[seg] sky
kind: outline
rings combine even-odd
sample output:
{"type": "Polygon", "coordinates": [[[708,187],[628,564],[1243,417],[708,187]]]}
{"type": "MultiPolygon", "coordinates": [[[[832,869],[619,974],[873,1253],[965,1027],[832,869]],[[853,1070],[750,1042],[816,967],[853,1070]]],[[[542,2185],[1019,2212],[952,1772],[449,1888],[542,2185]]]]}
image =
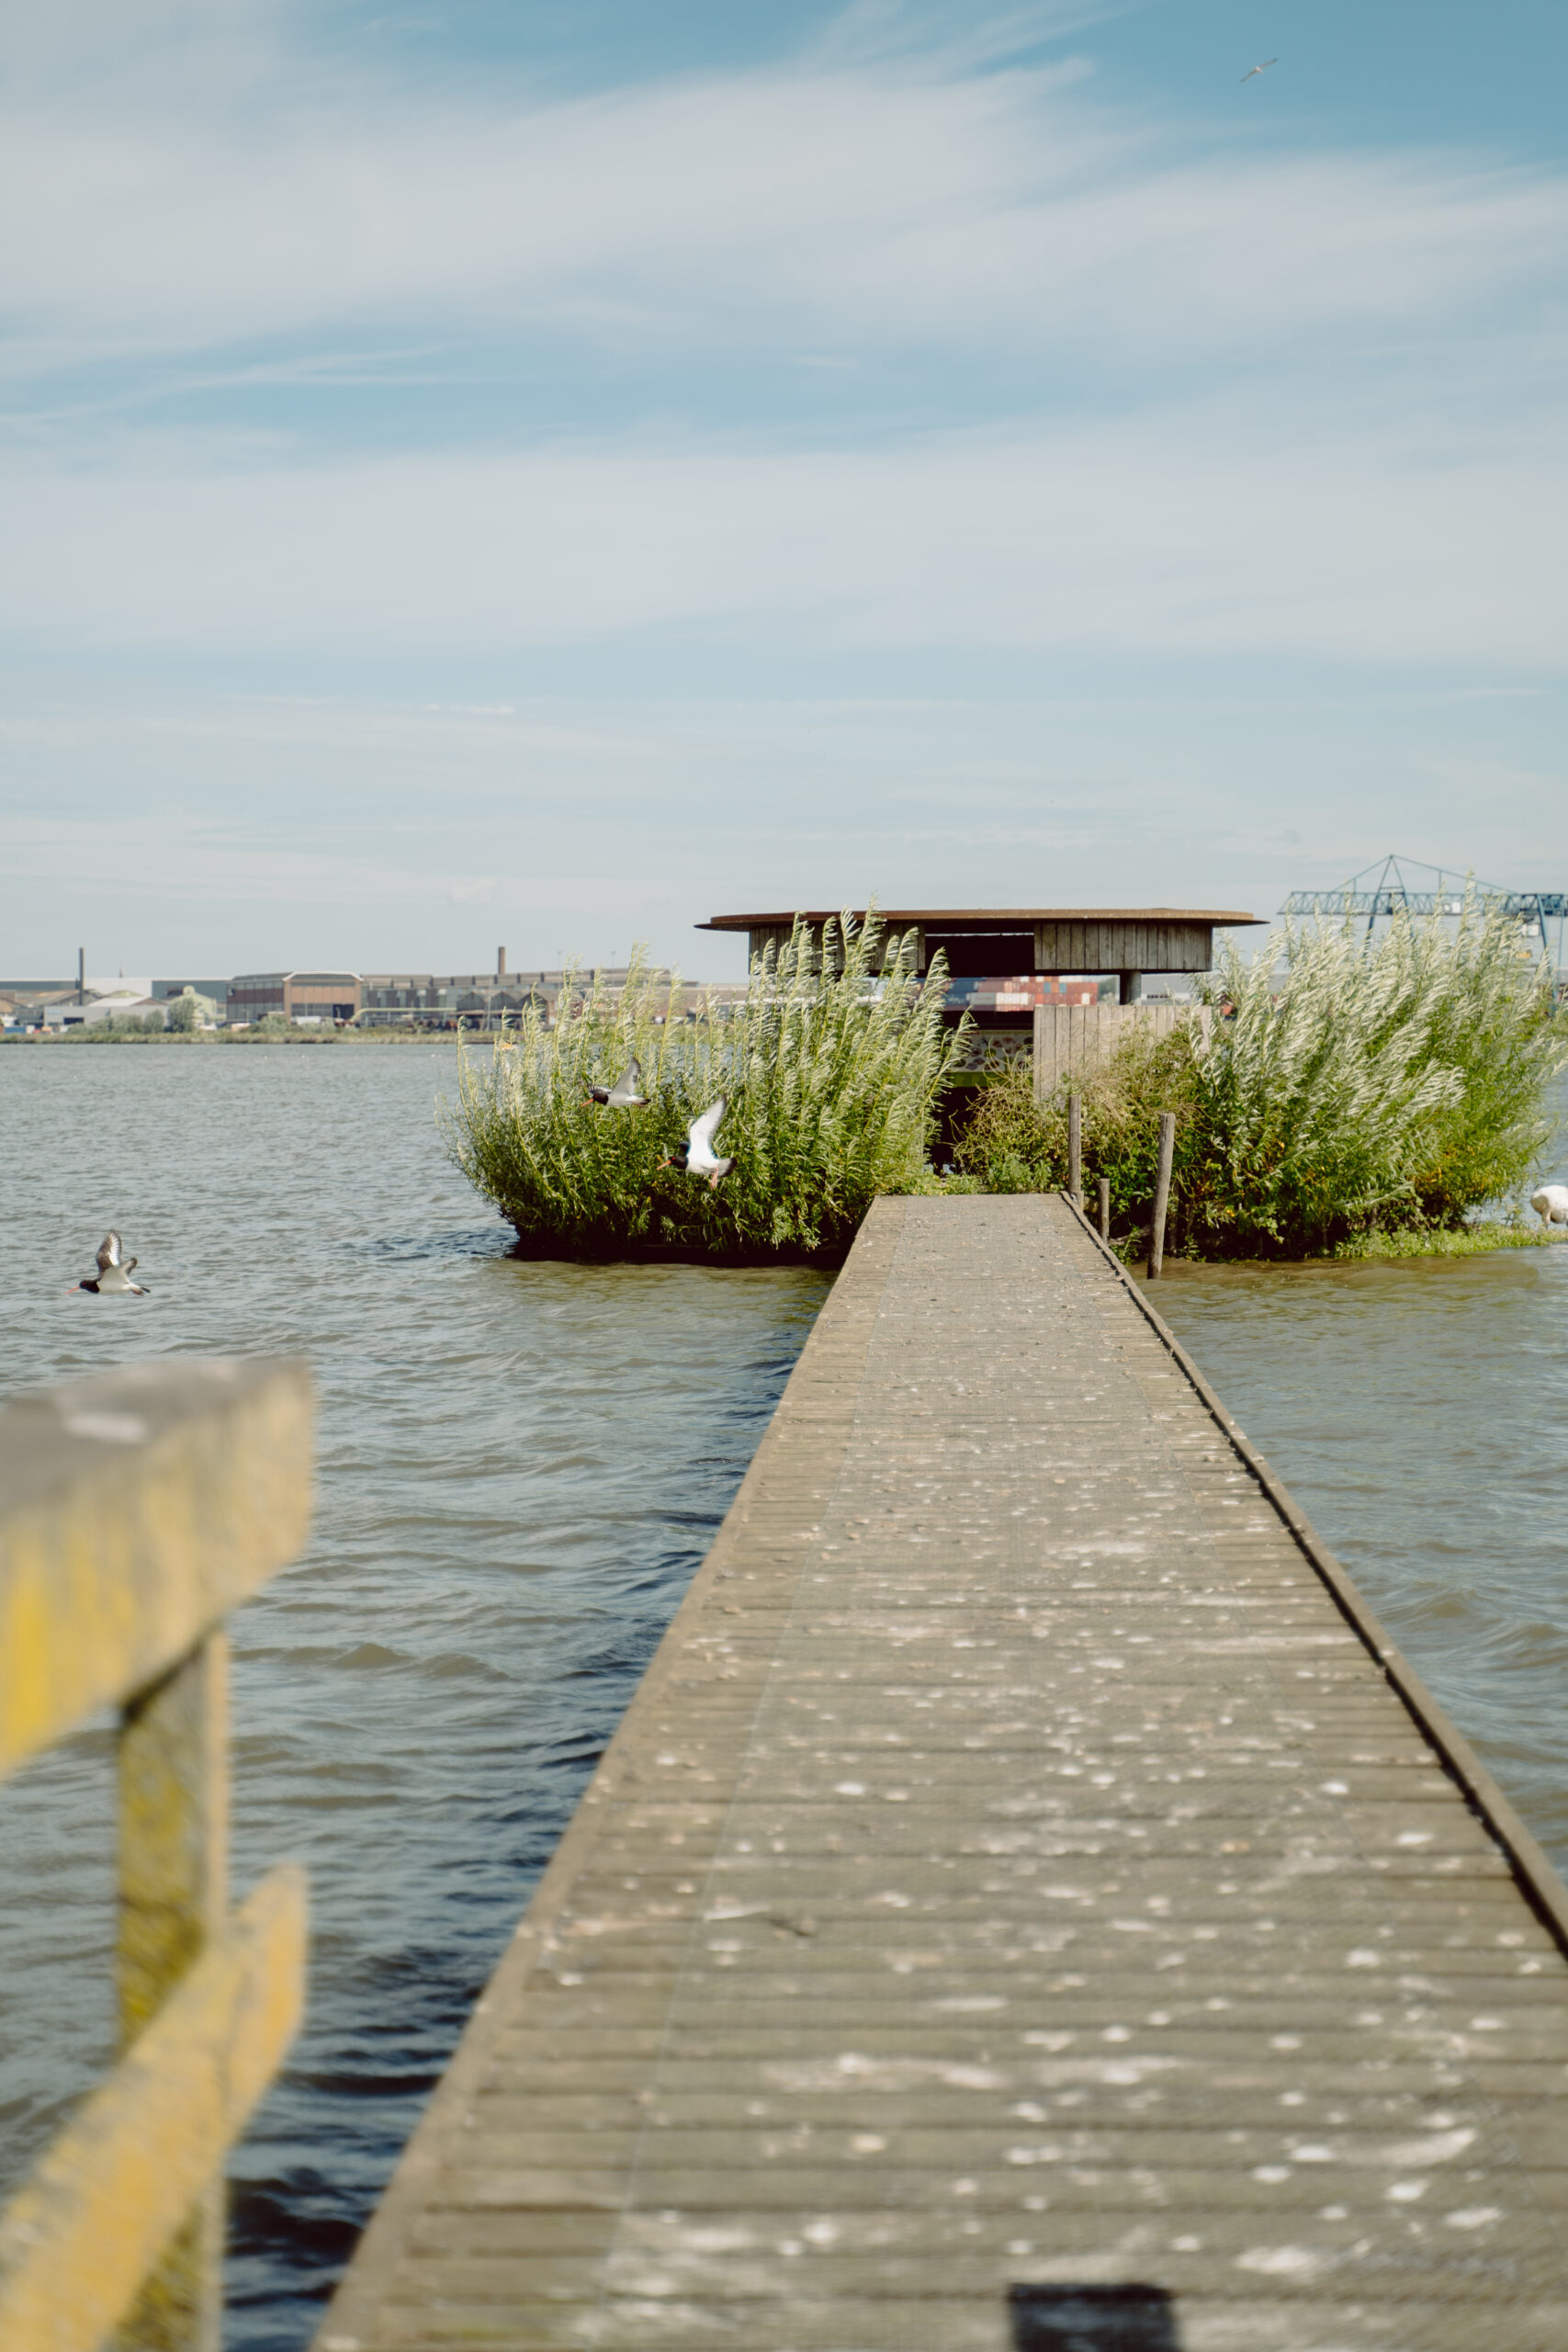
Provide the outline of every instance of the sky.
{"type": "Polygon", "coordinates": [[[693,931],[710,912],[817,905],[1188,904],[1273,913],[1290,888],[1329,886],[1391,850],[1519,887],[1567,888],[1568,465],[1568,13],[1551,0],[1047,0],[1041,6],[513,0],[369,6],[352,0],[0,0],[0,974],[179,973],[310,966],[454,970],[622,959],[636,940],[692,975],[729,977],[744,949],[693,931]]]}

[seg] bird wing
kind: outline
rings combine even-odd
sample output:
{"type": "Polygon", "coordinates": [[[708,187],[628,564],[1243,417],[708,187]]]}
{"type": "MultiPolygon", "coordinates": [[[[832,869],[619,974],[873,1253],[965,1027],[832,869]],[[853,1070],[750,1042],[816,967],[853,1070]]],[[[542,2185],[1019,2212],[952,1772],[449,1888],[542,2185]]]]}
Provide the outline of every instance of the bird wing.
{"type": "Polygon", "coordinates": [[[692,1122],[688,1129],[688,1148],[691,1152],[712,1156],[715,1135],[727,1111],[727,1098],[720,1096],[716,1102],[692,1122]]]}
{"type": "Polygon", "coordinates": [[[643,1081],[639,1063],[634,1056],[629,1062],[626,1069],[605,1099],[611,1105],[625,1106],[643,1100],[643,1081]]]}
{"type": "Polygon", "coordinates": [[[120,1257],[120,1238],[117,1232],[111,1230],[100,1245],[96,1253],[96,1263],[101,1273],[111,1267],[118,1264],[120,1257]]]}

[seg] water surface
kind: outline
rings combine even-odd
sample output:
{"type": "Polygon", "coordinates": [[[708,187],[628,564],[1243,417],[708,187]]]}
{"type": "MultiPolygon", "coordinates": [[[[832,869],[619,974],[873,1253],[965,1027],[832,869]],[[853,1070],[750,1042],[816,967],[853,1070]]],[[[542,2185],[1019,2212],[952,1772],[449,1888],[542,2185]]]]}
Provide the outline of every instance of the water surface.
{"type": "MultiPolygon", "coordinates": [[[[319,1500],[308,1555],[235,1617],[234,1887],[242,1892],[280,1857],[309,1864],[313,1911],[309,2023],[236,2160],[229,2341],[254,2352],[291,2352],[302,2343],[570,1811],[736,1488],[828,1285],[811,1272],[521,1263],[506,1254],[512,1237],[443,1159],[431,1112],[435,1090],[452,1087],[452,1053],[417,1046],[0,1047],[6,1393],[167,1351],[307,1355],[319,1389],[319,1500]],[[143,1300],[66,1295],[113,1223],[152,1292],[143,1300]]],[[[96,1725],[0,1790],[0,2189],[14,2182],[110,2053],[111,1789],[107,1729],[96,1725]]]]}
{"type": "Polygon", "coordinates": [[[1267,1455],[1423,1679],[1483,1755],[1562,1871],[1568,1864],[1568,1244],[1479,1257],[1274,1267],[1171,1267],[1154,1287],[1158,1307],[1256,1444],[1267,1455]]]}
{"type": "MultiPolygon", "coordinates": [[[[320,1501],[308,1556],[236,1618],[235,1887],[289,1853],[308,1861],[314,1902],[310,2019],[287,2071],[238,2154],[229,2340],[247,2352],[297,2352],[742,1473],[827,1287],[811,1272],[529,1264],[441,1156],[430,1105],[453,1082],[450,1050],[412,1046],[0,1047],[6,1391],[167,1350],[307,1354],[320,1388],[320,1501]],[[153,1289],[144,1302],[66,1295],[113,1222],[153,1289]]],[[[1568,1247],[1472,1260],[1320,1267],[1168,1269],[1156,1303],[1561,1864],[1568,1861],[1568,1560],[1561,1502],[1568,1402],[1568,1247]]],[[[0,1792],[0,2188],[13,2181],[108,2055],[111,1834],[108,1736],[93,1726],[0,1792]]]]}

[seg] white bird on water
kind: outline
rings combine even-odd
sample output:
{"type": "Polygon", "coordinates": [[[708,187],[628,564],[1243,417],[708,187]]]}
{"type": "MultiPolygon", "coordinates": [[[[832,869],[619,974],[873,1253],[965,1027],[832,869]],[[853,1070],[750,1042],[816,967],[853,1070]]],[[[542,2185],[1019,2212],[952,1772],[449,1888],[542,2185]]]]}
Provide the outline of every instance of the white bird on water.
{"type": "Polygon", "coordinates": [[[733,1166],[733,1159],[716,1156],[713,1147],[716,1130],[727,1111],[727,1099],[722,1096],[690,1125],[685,1144],[676,1148],[666,1165],[679,1166],[694,1174],[706,1175],[711,1189],[716,1189],[721,1179],[733,1166]]]}
{"type": "Polygon", "coordinates": [[[1545,1226],[1568,1225],[1568,1185],[1551,1184],[1543,1187],[1532,1194],[1530,1204],[1540,1216],[1545,1226]]]}
{"type": "Polygon", "coordinates": [[[1260,75],[1278,62],[1277,58],[1272,58],[1256,64],[1239,79],[1244,84],[1246,80],[1260,75]]]}
{"type": "Polygon", "coordinates": [[[145,1287],[137,1284],[130,1278],[139,1261],[134,1257],[122,1261],[120,1236],[111,1228],[96,1251],[97,1277],[85,1279],[72,1289],[97,1294],[115,1294],[149,1295],[145,1287]]]}

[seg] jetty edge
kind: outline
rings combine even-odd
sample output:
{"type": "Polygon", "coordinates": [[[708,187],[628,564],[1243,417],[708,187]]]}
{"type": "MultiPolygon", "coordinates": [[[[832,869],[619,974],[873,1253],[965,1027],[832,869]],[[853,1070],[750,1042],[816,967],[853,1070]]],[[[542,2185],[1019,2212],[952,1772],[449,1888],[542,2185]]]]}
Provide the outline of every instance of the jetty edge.
{"type": "Polygon", "coordinates": [[[321,2327],[316,2352],[709,2345],[775,2352],[1046,2352],[1077,2337],[1178,2352],[1291,2352],[1319,2339],[1341,2352],[1460,2352],[1499,2334],[1514,2352],[1555,2352],[1568,2338],[1568,1899],[1539,1847],[1133,1282],[1063,1197],[886,1198],[871,1210],[726,1520],[543,1878],[321,2327]]]}

